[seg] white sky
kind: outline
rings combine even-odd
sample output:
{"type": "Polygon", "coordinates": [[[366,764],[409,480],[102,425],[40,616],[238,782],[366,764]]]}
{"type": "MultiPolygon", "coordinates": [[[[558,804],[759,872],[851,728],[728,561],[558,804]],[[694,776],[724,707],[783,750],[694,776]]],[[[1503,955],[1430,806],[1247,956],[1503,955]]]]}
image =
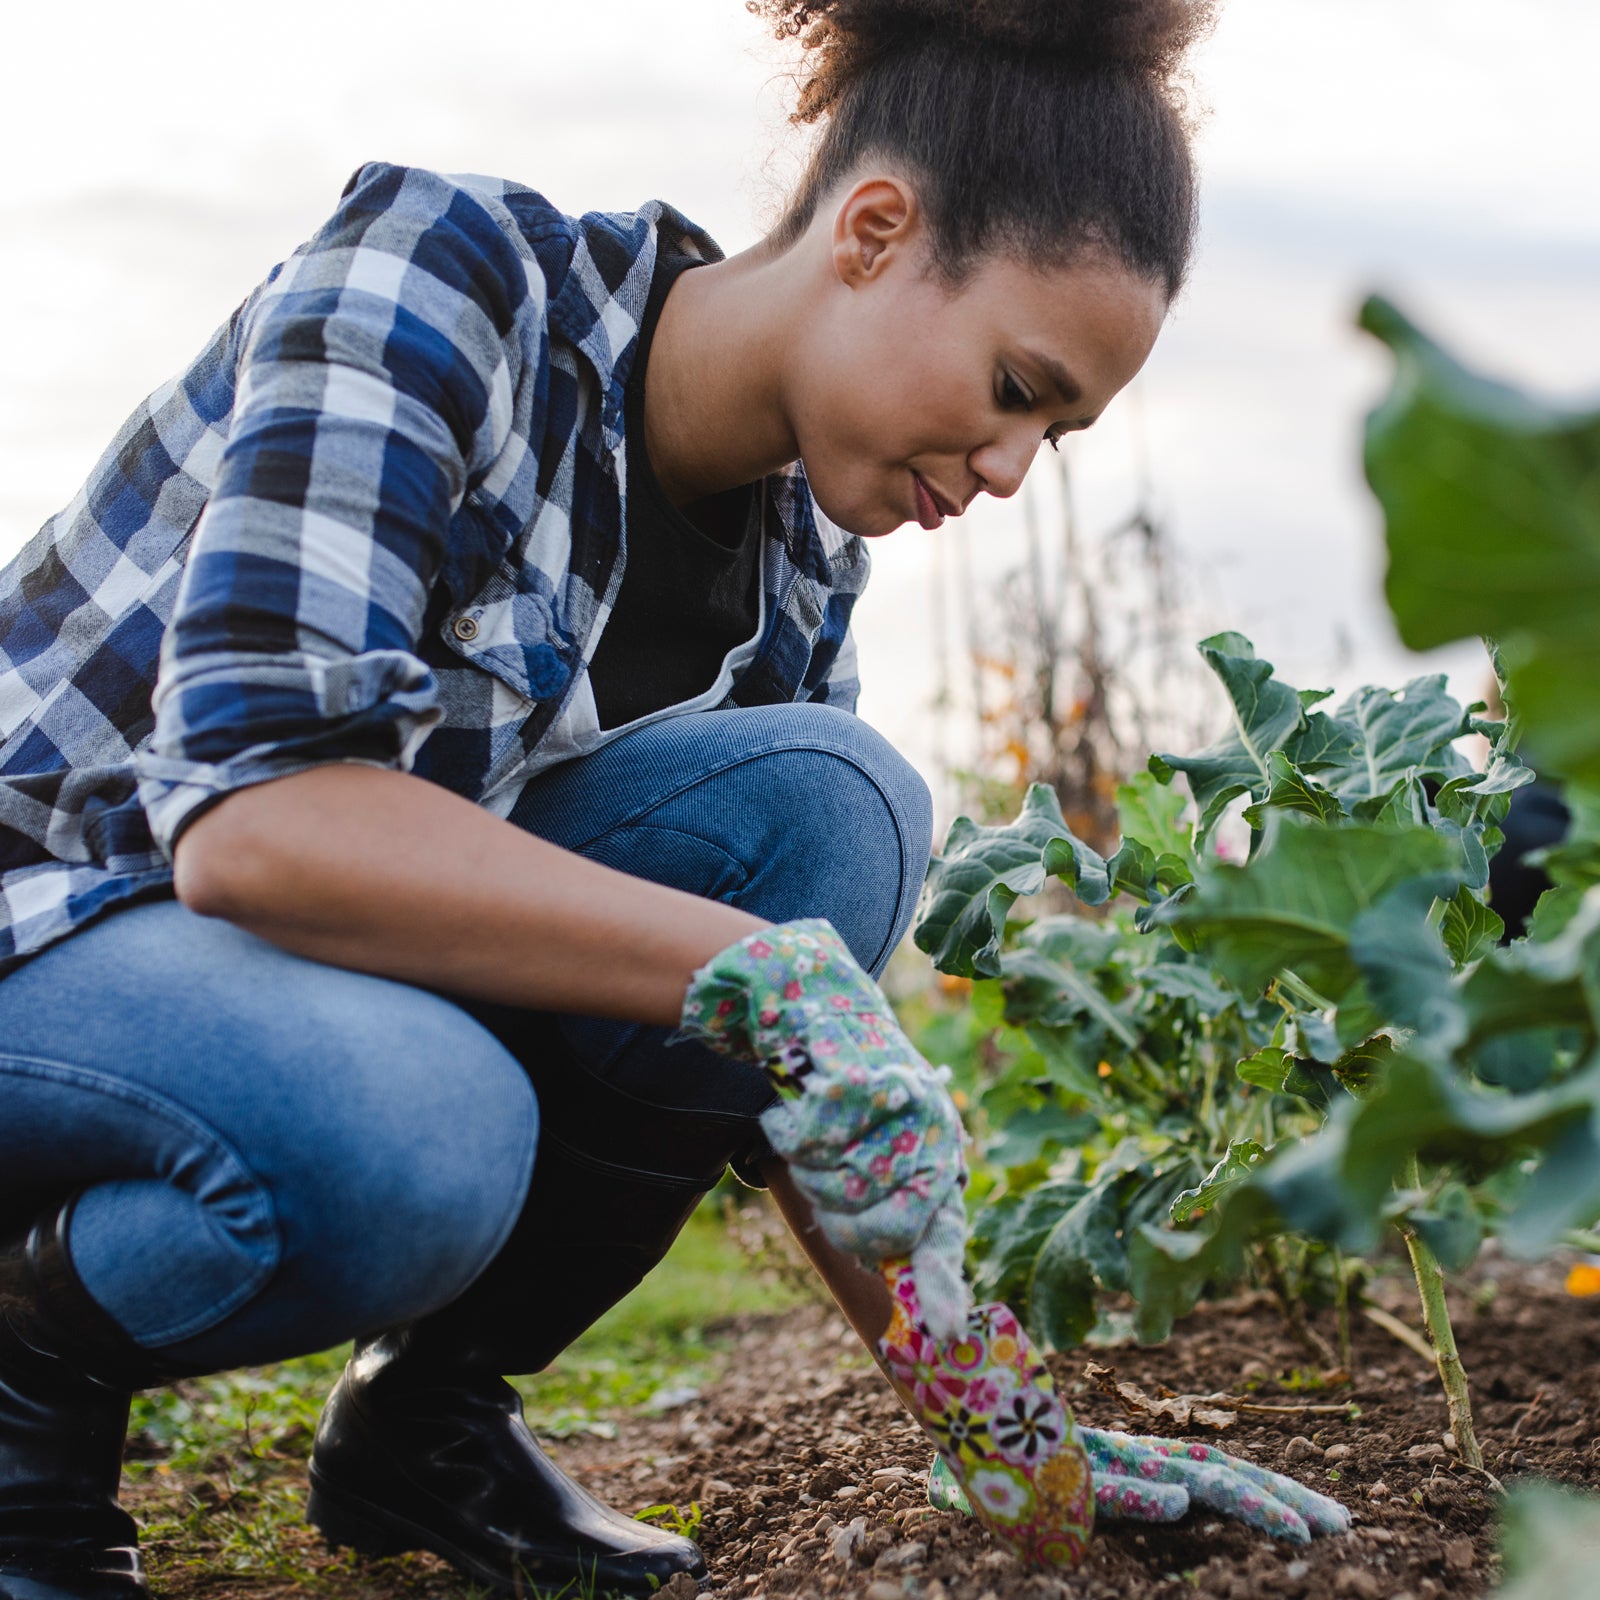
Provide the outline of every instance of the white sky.
{"type": "MultiPolygon", "coordinates": [[[[730,251],[749,243],[776,206],[795,153],[784,131],[782,58],[736,0],[598,2],[279,0],[269,8],[174,0],[29,8],[7,23],[8,84],[0,103],[0,561],[69,497],[127,410],[188,357],[271,265],[317,226],[352,169],[372,157],[518,177],[570,210],[629,208],[660,195],[709,228],[730,251]]],[[[1475,360],[1521,380],[1567,393],[1600,389],[1600,155],[1593,76],[1600,53],[1600,4],[1572,0],[1226,0],[1221,25],[1198,59],[1207,214],[1197,271],[1141,383],[1156,492],[1188,563],[1197,631],[1239,626],[1297,682],[1348,682],[1409,672],[1381,608],[1378,524],[1358,475],[1359,419],[1383,382],[1383,361],[1349,326],[1360,293],[1378,284],[1475,360]]],[[[861,710],[925,766],[930,752],[932,544],[913,527],[877,544],[874,584],[858,610],[867,690],[861,710]]],[[[1130,406],[1072,445],[1082,514],[1090,532],[1121,520],[1134,489],[1130,406]]],[[[969,541],[980,573],[1017,558],[1020,518],[1017,504],[989,504],[934,537],[969,541]]],[[[1477,688],[1473,653],[1455,651],[1462,691],[1477,688]]]]}

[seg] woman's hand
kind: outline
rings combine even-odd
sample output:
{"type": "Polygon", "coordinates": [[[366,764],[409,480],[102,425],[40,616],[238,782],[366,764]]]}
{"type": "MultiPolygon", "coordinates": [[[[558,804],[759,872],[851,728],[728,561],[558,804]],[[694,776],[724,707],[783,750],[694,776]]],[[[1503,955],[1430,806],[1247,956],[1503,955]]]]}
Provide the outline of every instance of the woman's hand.
{"type": "Polygon", "coordinates": [[[813,918],[764,929],[721,952],[695,975],[684,1002],[681,1034],[763,1066],[783,1097],[761,1117],[763,1128],[833,1245],[871,1264],[910,1255],[928,1328],[939,1339],[963,1332],[971,1297],[962,1273],[967,1224],[961,1198],[966,1179],[960,1118],[944,1081],[906,1039],[881,992],[826,921],[813,918]]]}

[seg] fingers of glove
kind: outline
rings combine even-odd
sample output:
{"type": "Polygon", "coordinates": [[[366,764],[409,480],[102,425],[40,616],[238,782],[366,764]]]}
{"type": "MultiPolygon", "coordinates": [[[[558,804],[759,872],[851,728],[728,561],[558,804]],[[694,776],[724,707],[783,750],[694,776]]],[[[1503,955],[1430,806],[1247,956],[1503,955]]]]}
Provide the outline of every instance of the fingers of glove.
{"type": "Polygon", "coordinates": [[[884,1120],[849,1140],[836,1138],[825,1108],[812,1106],[821,1098],[808,1095],[799,1100],[775,1103],[761,1115],[761,1125],[774,1150],[794,1166],[814,1173],[808,1190],[831,1210],[858,1210],[873,1205],[892,1191],[912,1186],[930,1196],[963,1185],[965,1170],[959,1130],[937,1125],[927,1126],[902,1116],[884,1120]]]}
{"type": "Polygon", "coordinates": [[[1181,1519],[1190,1508],[1190,1495],[1183,1485],[1140,1481],[1112,1476],[1103,1478],[1095,1474],[1095,1507],[1097,1519],[1149,1522],[1174,1522],[1181,1519]]]}
{"type": "Polygon", "coordinates": [[[892,1257],[909,1255],[925,1232],[936,1203],[907,1189],[891,1193],[870,1206],[854,1211],[833,1210],[812,1192],[808,1180],[815,1175],[807,1169],[791,1167],[789,1171],[797,1188],[810,1201],[817,1224],[834,1246],[873,1264],[892,1257]]]}
{"type": "Polygon", "coordinates": [[[869,1068],[857,1063],[841,1063],[808,1077],[804,1093],[779,1103],[784,1115],[775,1119],[792,1141],[812,1143],[820,1149],[842,1149],[883,1129],[881,1143],[910,1133],[935,1146],[948,1140],[959,1146],[961,1126],[958,1112],[943,1079],[924,1064],[899,1064],[869,1068]]]}
{"type": "Polygon", "coordinates": [[[1311,1540],[1311,1529],[1298,1511],[1276,1498],[1268,1489],[1233,1469],[1232,1459],[1205,1446],[1190,1446],[1167,1440],[1145,1440],[1113,1432],[1086,1429],[1082,1431],[1084,1443],[1097,1476],[1134,1478],[1144,1485],[1155,1483],[1182,1484],[1193,1502],[1206,1505],[1273,1536],[1304,1544],[1311,1540]]]}
{"type": "Polygon", "coordinates": [[[1313,1533],[1326,1535],[1345,1532],[1351,1524],[1350,1513],[1343,1505],[1286,1475],[1274,1472],[1232,1455],[1218,1448],[1155,1437],[1135,1438],[1136,1443],[1170,1458],[1179,1458],[1225,1469],[1255,1485],[1275,1500],[1297,1512],[1313,1533]]]}
{"type": "Polygon", "coordinates": [[[874,1210],[900,1194],[908,1197],[901,1203],[917,1205],[925,1221],[935,1207],[963,1190],[961,1170],[953,1163],[942,1162],[915,1151],[860,1160],[813,1151],[786,1152],[776,1139],[772,1146],[789,1164],[800,1186],[814,1205],[846,1215],[874,1210]]]}

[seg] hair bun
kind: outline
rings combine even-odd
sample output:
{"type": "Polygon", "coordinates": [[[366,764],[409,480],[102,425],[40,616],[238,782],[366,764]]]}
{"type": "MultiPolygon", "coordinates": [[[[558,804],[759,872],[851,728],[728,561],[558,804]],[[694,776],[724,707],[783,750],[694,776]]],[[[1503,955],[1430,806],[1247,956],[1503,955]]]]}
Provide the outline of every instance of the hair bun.
{"type": "Polygon", "coordinates": [[[748,0],[748,9],[769,19],[782,37],[804,36],[807,46],[868,61],[892,50],[938,41],[959,48],[994,47],[1058,59],[1064,68],[1088,71],[1125,70],[1164,78],[1174,71],[1185,52],[1211,25],[1215,0],[748,0]]]}

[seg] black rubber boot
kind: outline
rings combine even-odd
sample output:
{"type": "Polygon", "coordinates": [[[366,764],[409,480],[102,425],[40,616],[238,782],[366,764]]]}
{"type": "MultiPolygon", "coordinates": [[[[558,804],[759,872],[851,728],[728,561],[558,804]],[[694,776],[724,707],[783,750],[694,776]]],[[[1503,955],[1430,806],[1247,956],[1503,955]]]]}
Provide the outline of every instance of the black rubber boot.
{"type": "Polygon", "coordinates": [[[131,1392],[166,1380],[166,1376],[82,1288],[66,1250],[73,1201],[69,1202],[0,1242],[0,1600],[141,1600],[146,1594],[134,1523],[116,1502],[131,1392]]]}
{"type": "Polygon", "coordinates": [[[457,1302],[430,1316],[360,1344],[322,1412],[313,1452],[308,1518],[333,1543],[378,1556],[419,1549],[436,1553],[479,1583],[516,1593],[577,1583],[578,1592],[649,1594],[680,1572],[704,1578],[705,1564],[695,1543],[649,1526],[604,1505],[559,1470],[542,1451],[524,1420],[520,1396],[500,1374],[539,1370],[641,1279],[668,1248],[702,1189],[651,1186],[635,1174],[598,1169],[543,1136],[534,1187],[512,1240],[482,1277],[457,1302]],[[552,1229],[540,1199],[559,1192],[570,1227],[552,1229]],[[611,1238],[603,1248],[591,1230],[607,1231],[608,1222],[630,1234],[627,1248],[611,1238]],[[641,1243],[641,1223],[649,1217],[651,1239],[641,1243]]]}

